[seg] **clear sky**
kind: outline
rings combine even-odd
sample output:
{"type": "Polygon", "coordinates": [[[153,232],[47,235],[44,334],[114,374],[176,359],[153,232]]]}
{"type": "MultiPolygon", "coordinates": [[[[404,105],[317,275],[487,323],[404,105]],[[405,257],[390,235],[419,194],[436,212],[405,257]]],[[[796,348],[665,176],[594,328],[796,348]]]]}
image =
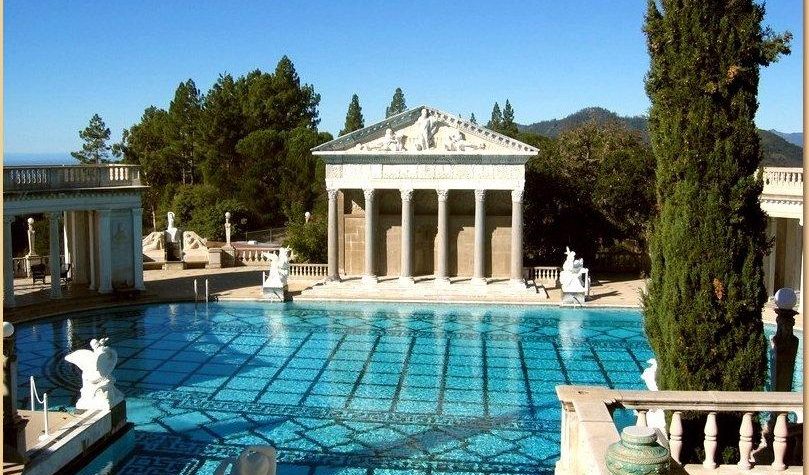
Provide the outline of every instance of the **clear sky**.
{"type": "MultiPolygon", "coordinates": [[[[98,112],[119,140],[121,130],[137,122],[146,106],[167,107],[179,82],[191,77],[205,92],[223,71],[238,76],[257,68],[270,72],[284,53],[292,59],[301,78],[321,94],[321,129],[336,134],[342,126],[351,94],[358,93],[367,125],[383,118],[395,87],[403,87],[408,106],[427,104],[468,117],[472,111],[482,123],[488,120],[494,101],[510,99],[520,124],[561,117],[588,106],[602,106],[624,115],[646,114],[649,104],[642,85],[648,62],[642,26],[645,2],[640,0],[578,0],[436,2],[432,1],[238,1],[84,1],[8,0],[4,1],[5,152],[30,153],[65,152],[80,148],[78,132],[98,112]],[[222,8],[226,2],[239,8],[222,8]]],[[[794,35],[793,54],[763,71],[760,87],[758,127],[789,132],[802,131],[802,4],[800,0],[771,0],[767,5],[767,23],[778,31],[789,29],[794,35]]]]}

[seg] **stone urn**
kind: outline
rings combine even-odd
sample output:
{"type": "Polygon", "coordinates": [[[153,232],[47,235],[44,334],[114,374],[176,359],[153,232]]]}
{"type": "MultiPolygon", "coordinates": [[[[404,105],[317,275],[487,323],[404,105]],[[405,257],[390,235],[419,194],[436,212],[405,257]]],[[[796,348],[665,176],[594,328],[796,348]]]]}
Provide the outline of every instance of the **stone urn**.
{"type": "Polygon", "coordinates": [[[606,464],[610,473],[616,475],[639,475],[666,474],[670,473],[670,455],[668,450],[657,443],[657,436],[655,430],[648,427],[632,426],[623,429],[620,441],[613,444],[607,449],[606,464]]]}

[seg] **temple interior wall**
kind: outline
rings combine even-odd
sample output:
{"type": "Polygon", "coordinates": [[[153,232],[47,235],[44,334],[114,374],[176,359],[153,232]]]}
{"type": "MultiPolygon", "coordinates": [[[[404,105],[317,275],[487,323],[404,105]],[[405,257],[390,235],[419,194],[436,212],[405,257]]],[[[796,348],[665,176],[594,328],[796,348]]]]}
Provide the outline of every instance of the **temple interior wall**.
{"type": "MultiPolygon", "coordinates": [[[[362,190],[341,190],[341,196],[338,200],[339,212],[338,220],[339,262],[340,271],[347,275],[360,275],[364,273],[365,233],[365,204],[362,190]]],[[[449,212],[449,249],[448,270],[449,276],[471,276],[473,272],[474,248],[474,194],[472,190],[452,190],[448,198],[449,212]]],[[[489,190],[486,196],[486,249],[484,253],[487,277],[508,278],[510,270],[511,227],[511,200],[509,191],[489,190]]],[[[399,190],[376,190],[374,202],[377,207],[376,244],[376,273],[380,276],[399,276],[401,261],[401,198],[399,190]]],[[[413,268],[415,276],[433,274],[437,257],[437,221],[438,205],[436,192],[432,190],[416,190],[413,196],[414,218],[414,239],[413,268]]]]}

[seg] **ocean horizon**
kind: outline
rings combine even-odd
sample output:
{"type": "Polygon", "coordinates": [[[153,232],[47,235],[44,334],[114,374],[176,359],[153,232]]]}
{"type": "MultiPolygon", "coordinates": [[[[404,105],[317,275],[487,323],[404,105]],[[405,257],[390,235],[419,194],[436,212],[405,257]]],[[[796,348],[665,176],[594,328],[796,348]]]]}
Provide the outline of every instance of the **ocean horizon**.
{"type": "Polygon", "coordinates": [[[13,153],[5,152],[3,158],[3,164],[7,166],[34,165],[79,165],[78,160],[71,156],[69,152],[39,153],[13,153]]]}

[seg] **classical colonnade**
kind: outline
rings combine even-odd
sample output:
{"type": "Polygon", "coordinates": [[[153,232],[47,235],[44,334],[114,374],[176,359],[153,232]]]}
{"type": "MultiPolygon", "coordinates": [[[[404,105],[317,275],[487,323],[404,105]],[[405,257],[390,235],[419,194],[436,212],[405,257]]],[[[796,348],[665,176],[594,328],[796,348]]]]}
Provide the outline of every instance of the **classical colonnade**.
{"type": "MultiPolygon", "coordinates": [[[[399,188],[401,200],[401,260],[399,280],[402,284],[410,284],[414,282],[413,270],[414,222],[413,188],[399,188]]],[[[435,189],[438,204],[437,221],[437,237],[436,241],[437,257],[434,268],[435,285],[449,285],[449,208],[448,203],[449,189],[435,189]]],[[[363,188],[365,203],[364,265],[363,282],[370,284],[377,283],[376,247],[377,207],[374,201],[380,188],[363,188]]],[[[523,284],[523,259],[522,255],[523,241],[523,188],[510,190],[512,202],[511,213],[511,241],[510,280],[516,284],[523,284]]],[[[474,224],[473,283],[486,284],[485,268],[486,228],[486,215],[485,206],[487,189],[475,189],[474,193],[475,201],[474,224]]],[[[328,188],[328,281],[340,281],[339,269],[338,206],[338,188],[328,188]]]]}
{"type": "MultiPolygon", "coordinates": [[[[49,219],[49,234],[50,298],[62,298],[60,277],[62,266],[60,241],[64,244],[64,263],[71,265],[71,276],[76,283],[87,283],[90,290],[96,290],[100,293],[109,293],[113,291],[113,250],[112,240],[118,231],[112,229],[112,209],[97,209],[93,210],[52,210],[45,213],[49,219]]],[[[20,216],[29,216],[34,213],[3,215],[4,256],[4,297],[6,306],[14,306],[14,272],[11,224],[20,216]]],[[[143,281],[141,240],[133,237],[132,244],[133,263],[131,277],[134,289],[144,289],[143,281]]],[[[127,209],[131,217],[131,227],[124,231],[136,237],[142,235],[142,207],[127,209]]],[[[31,259],[40,257],[35,255],[31,259]]]]}

